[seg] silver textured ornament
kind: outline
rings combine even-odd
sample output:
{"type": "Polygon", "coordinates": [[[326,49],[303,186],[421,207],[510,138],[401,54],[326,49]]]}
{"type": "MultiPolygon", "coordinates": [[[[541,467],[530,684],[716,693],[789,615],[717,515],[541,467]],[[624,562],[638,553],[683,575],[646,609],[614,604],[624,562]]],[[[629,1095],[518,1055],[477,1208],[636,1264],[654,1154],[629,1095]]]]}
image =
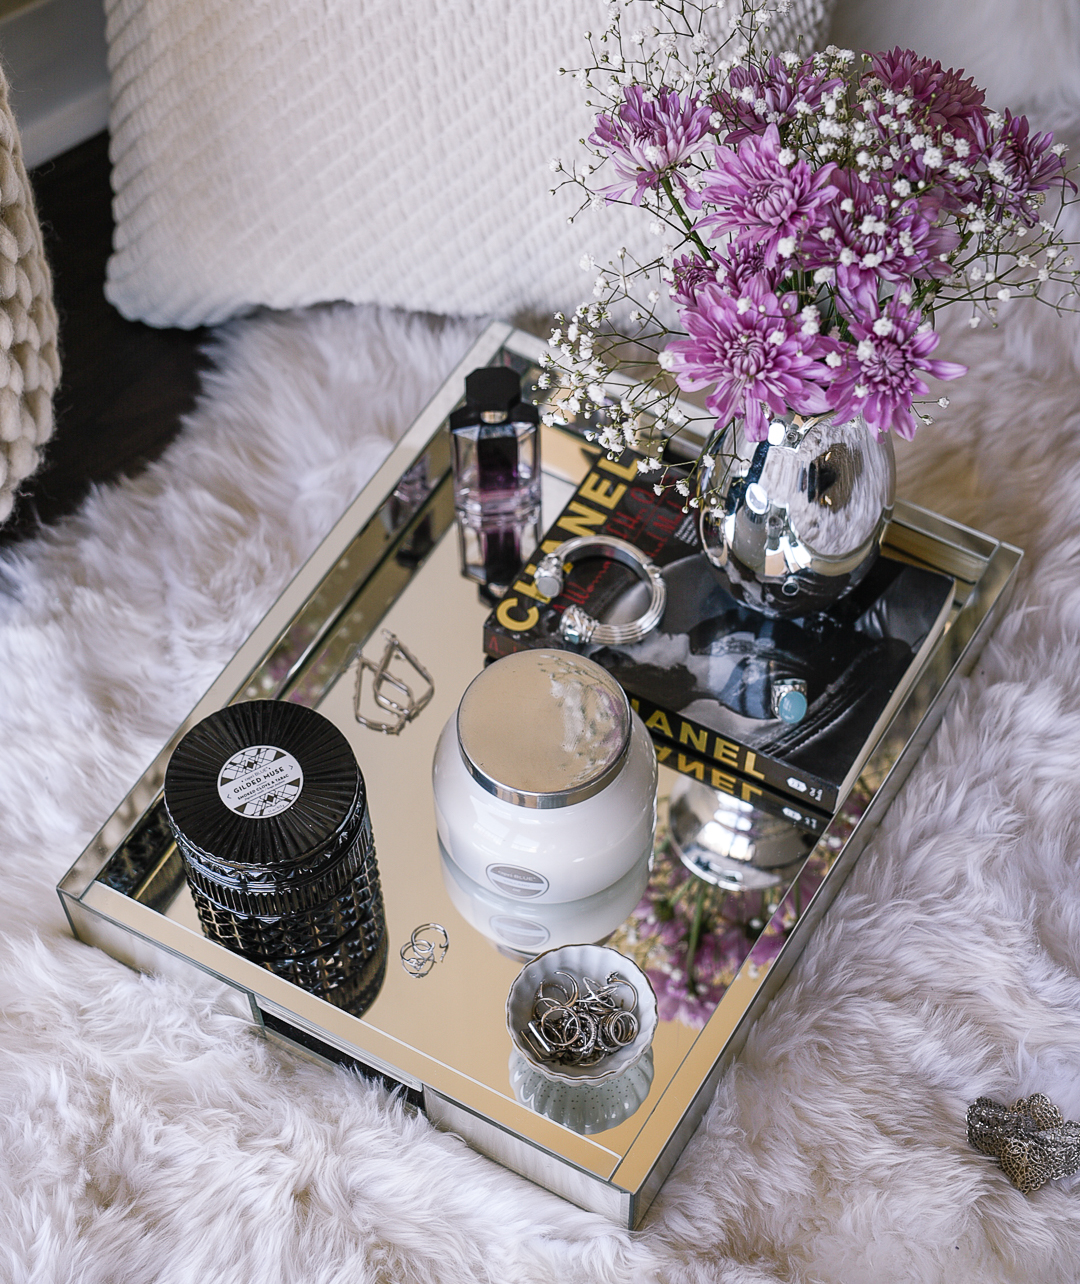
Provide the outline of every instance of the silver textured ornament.
{"type": "Polygon", "coordinates": [[[895,497],[895,463],[890,437],[878,441],[861,416],[835,423],[832,416],[806,417],[790,414],[772,420],[766,442],[747,441],[741,420],[726,428],[713,449],[714,463],[700,474],[700,528],[705,554],[734,598],[769,616],[797,616],[826,608],[861,581],[875,561],[895,497]]]}
{"type": "Polygon", "coordinates": [[[1016,1188],[1026,1194],[1032,1193],[1048,1182],[1080,1171],[1080,1123],[1065,1120],[1061,1112],[1045,1094],[1037,1093],[1007,1105],[982,1096],[967,1108],[968,1143],[983,1153],[997,1158],[1003,1171],[1016,1188]]]}

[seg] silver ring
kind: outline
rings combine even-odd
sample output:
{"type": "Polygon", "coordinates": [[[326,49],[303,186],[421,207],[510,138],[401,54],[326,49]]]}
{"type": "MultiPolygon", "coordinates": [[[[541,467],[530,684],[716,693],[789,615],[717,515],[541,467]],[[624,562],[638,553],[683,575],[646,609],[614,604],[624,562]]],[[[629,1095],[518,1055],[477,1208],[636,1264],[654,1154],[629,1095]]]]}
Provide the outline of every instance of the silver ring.
{"type": "Polygon", "coordinates": [[[550,601],[562,592],[566,566],[586,556],[606,557],[629,567],[649,586],[651,593],[649,605],[638,619],[615,625],[603,624],[576,605],[570,605],[563,611],[558,628],[559,634],[570,644],[628,645],[641,640],[660,623],[666,604],[666,584],[658,568],[633,543],[611,536],[577,536],[565,542],[539,561],[534,579],[537,591],[550,601]]]}
{"type": "Polygon", "coordinates": [[[411,976],[419,978],[426,976],[434,966],[445,958],[450,944],[447,931],[441,924],[430,922],[414,928],[409,940],[400,947],[399,954],[403,967],[411,976]]]}
{"type": "Polygon", "coordinates": [[[424,955],[433,955],[436,948],[440,951],[435,962],[441,962],[445,957],[449,949],[450,942],[447,930],[441,924],[434,922],[429,922],[416,927],[411,934],[410,942],[417,951],[424,955]],[[425,931],[438,939],[431,941],[424,936],[425,931]]]}
{"type": "Polygon", "coordinates": [[[400,947],[399,954],[403,967],[411,976],[419,978],[426,976],[432,969],[435,963],[433,953],[424,953],[418,950],[414,942],[410,940],[400,947]]]}
{"type": "Polygon", "coordinates": [[[770,696],[770,704],[773,717],[790,724],[798,723],[805,716],[808,707],[807,696],[808,689],[806,681],[798,678],[786,678],[773,683],[770,696]]]}
{"type": "Polygon", "coordinates": [[[635,1014],[639,995],[633,984],[614,971],[609,974],[604,985],[586,975],[579,980],[572,972],[561,969],[542,980],[535,992],[532,1019],[521,1033],[522,1038],[538,1059],[589,1068],[631,1044],[638,1037],[640,1022],[635,1014]],[[619,987],[625,987],[634,996],[630,1006],[625,1008],[618,997],[619,987]],[[560,997],[547,993],[546,989],[555,990],[560,997]]]}

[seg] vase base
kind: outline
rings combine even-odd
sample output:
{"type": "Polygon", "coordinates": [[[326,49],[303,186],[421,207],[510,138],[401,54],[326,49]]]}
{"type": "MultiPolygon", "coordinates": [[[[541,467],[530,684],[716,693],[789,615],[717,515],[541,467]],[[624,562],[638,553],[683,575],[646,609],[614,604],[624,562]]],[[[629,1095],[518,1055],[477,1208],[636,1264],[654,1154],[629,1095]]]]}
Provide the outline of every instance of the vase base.
{"type": "Polygon", "coordinates": [[[805,570],[776,579],[761,576],[730,555],[723,566],[708,556],[710,568],[724,589],[743,606],[773,618],[796,618],[826,610],[861,583],[874,565],[879,552],[879,546],[876,542],[861,563],[853,570],[843,574],[827,575],[805,570]]]}

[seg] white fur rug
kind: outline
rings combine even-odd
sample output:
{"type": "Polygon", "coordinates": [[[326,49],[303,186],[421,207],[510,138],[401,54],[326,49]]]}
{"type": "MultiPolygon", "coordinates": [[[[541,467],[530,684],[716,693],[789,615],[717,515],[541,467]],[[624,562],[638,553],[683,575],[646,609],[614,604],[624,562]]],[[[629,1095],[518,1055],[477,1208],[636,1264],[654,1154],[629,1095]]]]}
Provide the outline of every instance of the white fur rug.
{"type": "Polygon", "coordinates": [[[633,1237],[534,1188],[397,1110],[382,1091],[346,1075],[291,1063],[202,993],[136,974],[70,938],[53,887],[67,866],[478,328],[340,307],[245,321],[223,337],[204,402],[164,459],[139,480],[97,493],[78,517],[5,558],[0,606],[0,856],[5,897],[0,1032],[0,1280],[42,1282],[236,1281],[241,1284],[354,1280],[531,1281],[680,1279],[750,1281],[1074,1280],[1080,1257],[1080,1182],[1063,1182],[1025,1199],[964,1139],[964,1108],[976,1096],[1046,1092],[1072,1117],[1080,1117],[1080,817],[1073,766],[1080,758],[1080,580],[1080,403],[1074,367],[1042,377],[1004,357],[1001,334],[963,340],[974,371],[958,388],[949,419],[921,437],[905,462],[906,494],[1027,546],[1023,585],[1016,604],[787,985],[757,1029],[639,1235],[633,1237]]]}
{"type": "Polygon", "coordinates": [[[79,516],[0,559],[0,1281],[6,1284],[338,1284],[343,1281],[519,1282],[642,1281],[760,1284],[963,1281],[1066,1284],[1080,1276],[1080,1177],[1025,1197],[965,1141],[965,1106],[981,1093],[1005,1100],[1043,1090],[1072,1118],[1080,1118],[1080,408],[1080,324],[1017,311],[1000,331],[950,334],[947,354],[972,365],[946,412],[901,455],[901,494],[1026,548],[1015,604],[792,976],[756,1029],[638,1235],[630,1235],[537,1189],[399,1111],[379,1088],[273,1051],[205,991],[139,975],[71,939],[53,885],[480,327],[336,307],[251,319],[223,332],[203,401],[165,457],[140,479],[96,493],[79,516]]]}

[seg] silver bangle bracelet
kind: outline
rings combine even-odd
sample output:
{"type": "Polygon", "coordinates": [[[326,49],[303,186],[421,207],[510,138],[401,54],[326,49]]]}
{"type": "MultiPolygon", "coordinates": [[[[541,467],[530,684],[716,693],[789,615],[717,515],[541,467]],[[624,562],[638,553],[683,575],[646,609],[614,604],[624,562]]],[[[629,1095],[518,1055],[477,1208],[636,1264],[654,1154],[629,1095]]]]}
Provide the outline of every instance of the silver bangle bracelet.
{"type": "Polygon", "coordinates": [[[548,601],[558,596],[564,585],[564,567],[588,556],[606,557],[629,567],[650,587],[651,595],[648,607],[638,619],[615,625],[601,623],[576,605],[569,606],[562,614],[559,625],[559,634],[570,644],[628,645],[641,640],[658,625],[664,613],[666,602],[666,584],[658,568],[634,545],[617,537],[597,536],[578,536],[567,541],[540,560],[535,575],[535,586],[548,601]]]}

